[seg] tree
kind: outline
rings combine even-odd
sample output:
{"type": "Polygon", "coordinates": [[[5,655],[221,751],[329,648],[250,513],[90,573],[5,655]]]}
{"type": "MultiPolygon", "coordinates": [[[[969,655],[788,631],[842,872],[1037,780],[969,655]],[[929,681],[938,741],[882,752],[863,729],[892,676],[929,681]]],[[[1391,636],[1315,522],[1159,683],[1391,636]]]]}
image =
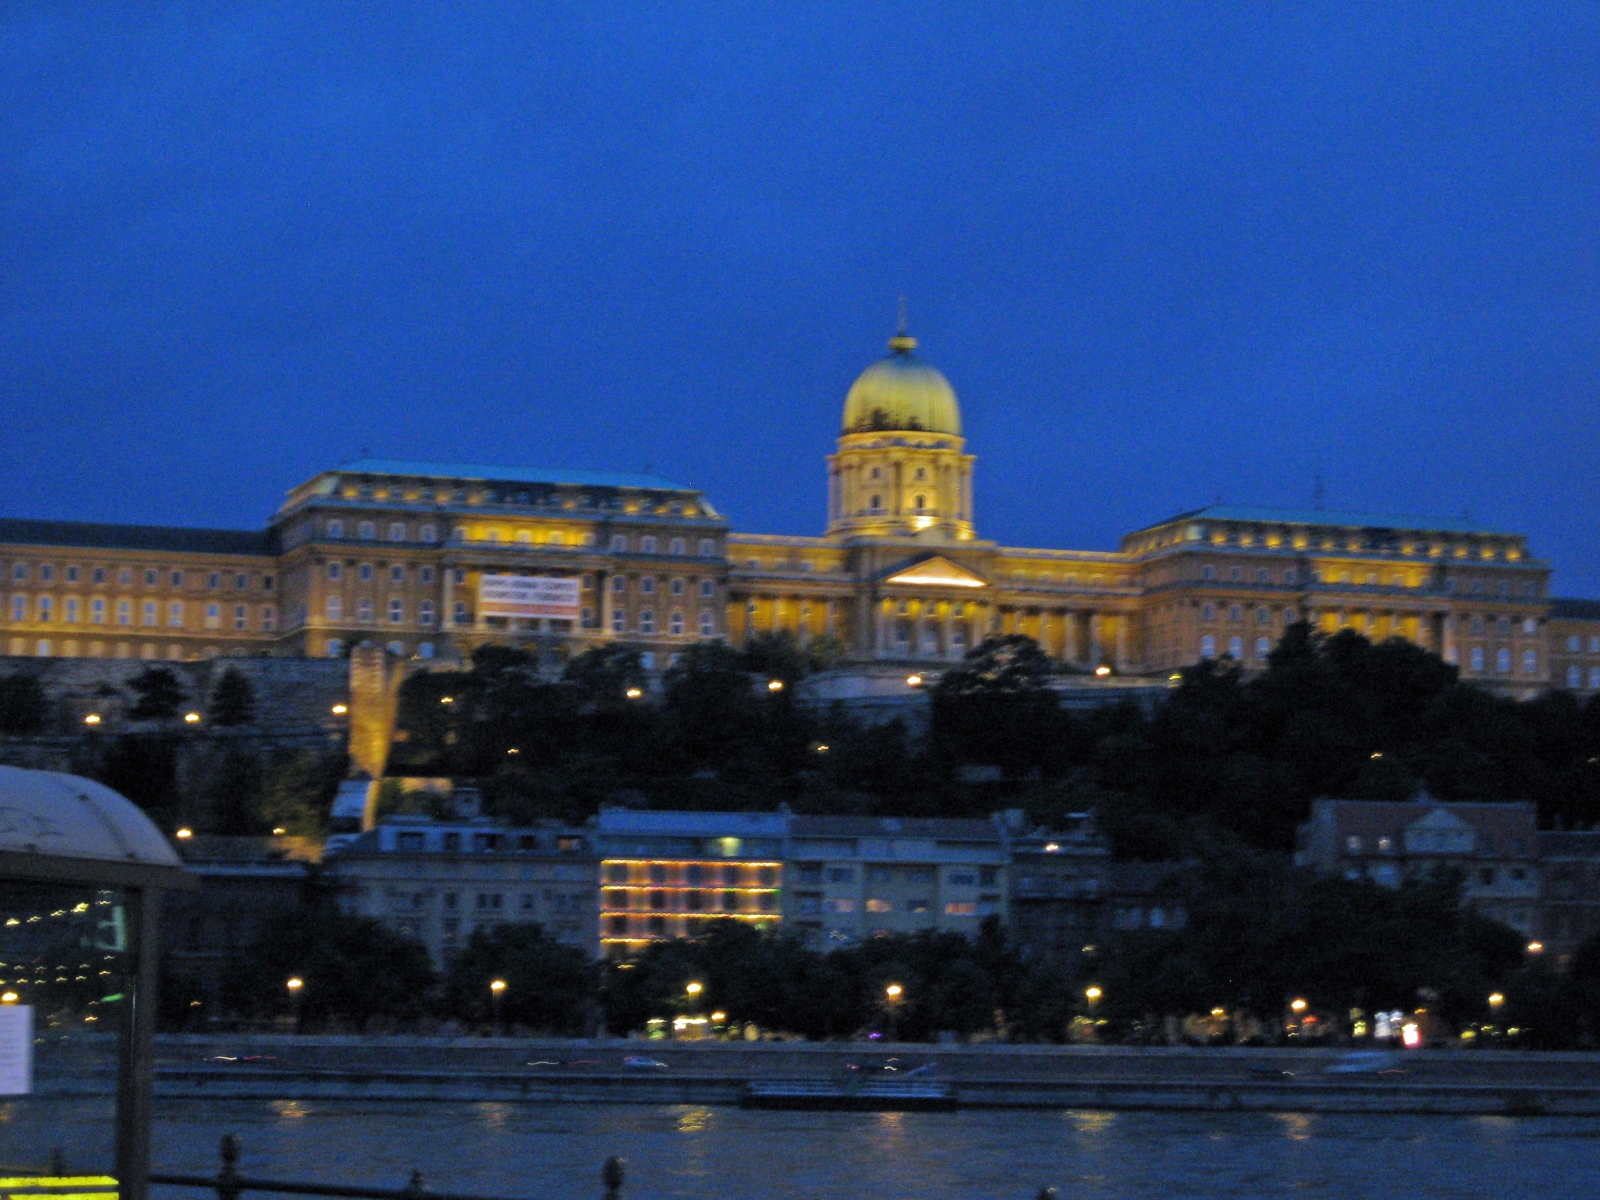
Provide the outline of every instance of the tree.
{"type": "Polygon", "coordinates": [[[248,724],[254,719],[255,707],[255,695],[253,686],[241,672],[230,666],[222,674],[212,693],[207,713],[212,724],[224,727],[234,727],[248,724]]]}
{"type": "Polygon", "coordinates": [[[1056,668],[1037,642],[1023,634],[989,638],[969,652],[961,665],[945,673],[933,688],[930,748],[936,754],[956,761],[996,765],[1013,775],[1038,770],[1059,732],[1059,703],[1048,683],[1056,668]]]}
{"type": "Polygon", "coordinates": [[[135,720],[167,720],[176,716],[187,698],[174,673],[166,667],[148,667],[132,678],[127,686],[138,696],[128,715],[135,720]]]}
{"type": "Polygon", "coordinates": [[[567,663],[562,678],[577,687],[583,705],[597,711],[619,711],[629,706],[635,698],[628,695],[629,691],[642,691],[646,682],[640,652],[636,649],[613,641],[587,650],[567,663]]]}
{"type": "Polygon", "coordinates": [[[223,997],[228,1007],[243,1016],[258,1018],[282,1014],[291,1009],[285,981],[294,976],[302,980],[300,1015],[309,1026],[335,1021],[362,1025],[376,1017],[409,1020],[428,1011],[436,980],[423,944],[392,931],[380,921],[318,908],[287,911],[263,925],[264,933],[252,946],[238,947],[223,969],[223,997]]]}
{"type": "Polygon", "coordinates": [[[25,735],[37,733],[44,729],[48,710],[46,697],[41,683],[35,674],[18,673],[0,677],[0,735],[25,735]]]}
{"type": "Polygon", "coordinates": [[[499,1020],[507,1025],[521,1025],[541,1032],[578,1037],[593,1032],[596,970],[583,950],[557,942],[539,924],[506,924],[488,930],[477,928],[446,974],[443,989],[444,1012],[484,1024],[496,1015],[490,985],[495,979],[506,983],[499,1002],[499,1020]]]}

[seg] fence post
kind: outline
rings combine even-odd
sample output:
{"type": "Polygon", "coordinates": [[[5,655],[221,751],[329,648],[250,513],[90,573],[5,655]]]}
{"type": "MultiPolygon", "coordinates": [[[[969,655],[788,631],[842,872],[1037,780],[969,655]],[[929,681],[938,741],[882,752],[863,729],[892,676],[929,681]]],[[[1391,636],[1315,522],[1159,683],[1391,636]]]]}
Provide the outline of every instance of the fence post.
{"type": "Polygon", "coordinates": [[[621,1200],[621,1193],[625,1178],[624,1160],[615,1156],[607,1158],[601,1175],[605,1189],[605,1200],[621,1200]]]}
{"type": "Polygon", "coordinates": [[[239,1143],[233,1134],[229,1133],[222,1137],[220,1149],[222,1164],[216,1183],[217,1200],[238,1200],[241,1191],[235,1166],[239,1157],[239,1143]]]}
{"type": "Polygon", "coordinates": [[[68,1171],[67,1161],[61,1148],[57,1147],[52,1150],[48,1161],[47,1174],[57,1178],[65,1176],[68,1171]]]}

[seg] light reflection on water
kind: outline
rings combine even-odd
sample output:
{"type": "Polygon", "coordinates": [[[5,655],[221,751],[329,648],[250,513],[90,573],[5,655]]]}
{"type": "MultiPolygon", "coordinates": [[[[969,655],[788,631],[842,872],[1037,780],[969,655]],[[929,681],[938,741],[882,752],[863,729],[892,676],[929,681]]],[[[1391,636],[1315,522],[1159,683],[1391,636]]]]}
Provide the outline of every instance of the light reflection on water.
{"type": "MultiPolygon", "coordinates": [[[[1315,1197],[1319,1200],[1508,1200],[1600,1194],[1600,1123],[1596,1120],[1066,1111],[970,1111],[953,1114],[751,1112],[706,1106],[621,1106],[297,1101],[160,1101],[154,1152],[158,1170],[215,1171],[220,1136],[237,1133],[246,1176],[400,1187],[418,1167],[433,1190],[550,1200],[598,1196],[600,1165],[613,1153],[628,1160],[627,1200],[967,1200],[982,1197],[1031,1199],[1042,1185],[1056,1186],[1065,1200],[1315,1197]]],[[[25,1150],[29,1161],[62,1144],[77,1164],[110,1152],[104,1105],[92,1101],[34,1099],[13,1107],[0,1126],[0,1163],[25,1150]]],[[[158,1200],[209,1200],[204,1193],[157,1188],[158,1200]]]]}

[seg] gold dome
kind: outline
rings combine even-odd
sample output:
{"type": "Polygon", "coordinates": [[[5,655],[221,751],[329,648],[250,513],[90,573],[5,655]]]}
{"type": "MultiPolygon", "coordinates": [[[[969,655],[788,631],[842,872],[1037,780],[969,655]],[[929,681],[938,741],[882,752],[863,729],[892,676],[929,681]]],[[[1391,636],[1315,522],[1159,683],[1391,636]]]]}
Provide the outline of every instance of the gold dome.
{"type": "Polygon", "coordinates": [[[843,430],[845,434],[881,431],[918,431],[961,435],[957,396],[942,373],[913,356],[917,342],[902,331],[889,341],[891,355],[870,365],[853,384],[844,403],[843,430]]]}

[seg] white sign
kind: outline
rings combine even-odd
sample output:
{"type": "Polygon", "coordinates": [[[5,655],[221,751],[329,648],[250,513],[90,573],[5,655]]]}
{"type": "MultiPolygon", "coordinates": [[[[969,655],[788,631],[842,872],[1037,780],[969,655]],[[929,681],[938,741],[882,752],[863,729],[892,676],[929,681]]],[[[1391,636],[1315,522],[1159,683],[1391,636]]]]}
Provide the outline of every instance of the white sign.
{"type": "Polygon", "coordinates": [[[31,1006],[19,1005],[2,1005],[0,1009],[0,1096],[29,1094],[32,1090],[33,1010],[31,1006]]]}
{"type": "Polygon", "coordinates": [[[478,595],[478,613],[484,617],[554,618],[574,620],[579,617],[579,580],[574,577],[531,577],[496,575],[484,575],[479,578],[478,595]]]}

